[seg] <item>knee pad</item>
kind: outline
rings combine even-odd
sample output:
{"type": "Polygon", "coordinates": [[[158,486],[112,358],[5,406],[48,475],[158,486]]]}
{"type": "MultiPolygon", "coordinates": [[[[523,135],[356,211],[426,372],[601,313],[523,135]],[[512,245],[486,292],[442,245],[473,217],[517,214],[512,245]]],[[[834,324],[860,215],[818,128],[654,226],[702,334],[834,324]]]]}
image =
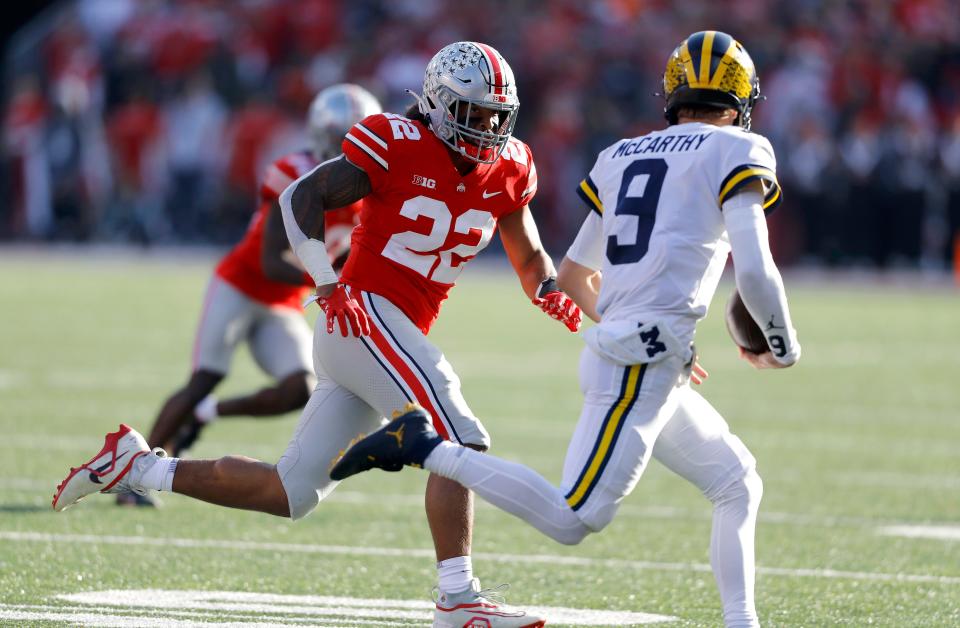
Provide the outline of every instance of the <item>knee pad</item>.
{"type": "Polygon", "coordinates": [[[318,489],[308,478],[298,477],[297,472],[292,472],[288,469],[282,469],[279,464],[277,469],[281,471],[280,479],[287,497],[289,507],[290,519],[296,521],[304,517],[314,510],[325,497],[330,494],[338,483],[332,481],[318,489]]]}
{"type": "Polygon", "coordinates": [[[761,478],[755,469],[756,468],[751,468],[748,472],[743,481],[750,495],[750,501],[752,505],[759,505],[762,498],[763,490],[763,483],[761,478]]]}
{"type": "Polygon", "coordinates": [[[579,543],[587,534],[599,532],[611,523],[618,509],[618,505],[609,501],[604,501],[598,495],[593,503],[588,502],[582,509],[573,512],[583,525],[582,534],[576,542],[571,544],[579,543]]]}
{"type": "Polygon", "coordinates": [[[550,537],[561,544],[569,546],[578,545],[585,538],[594,531],[584,522],[577,516],[570,518],[576,521],[578,525],[561,529],[554,530],[548,533],[550,537]]]}
{"type": "Polygon", "coordinates": [[[763,488],[763,482],[755,467],[751,466],[743,470],[741,474],[722,484],[718,490],[712,491],[707,494],[708,499],[716,505],[724,505],[734,503],[739,503],[751,510],[756,510],[762,498],[763,488]]]}
{"type": "Polygon", "coordinates": [[[314,490],[308,490],[295,492],[287,489],[287,495],[290,513],[290,520],[296,521],[308,515],[320,503],[320,496],[318,491],[314,490]]]}

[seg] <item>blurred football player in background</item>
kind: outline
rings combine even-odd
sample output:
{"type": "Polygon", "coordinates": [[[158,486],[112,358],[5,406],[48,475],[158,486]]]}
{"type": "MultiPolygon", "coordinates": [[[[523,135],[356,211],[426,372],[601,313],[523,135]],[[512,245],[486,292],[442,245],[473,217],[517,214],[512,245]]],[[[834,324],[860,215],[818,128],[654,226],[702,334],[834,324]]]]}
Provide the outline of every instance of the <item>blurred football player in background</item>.
{"type": "MultiPolygon", "coordinates": [[[[202,428],[219,417],[240,416],[272,417],[303,407],[316,383],[312,362],[312,333],[301,312],[301,305],[314,283],[290,251],[278,205],[278,196],[290,183],[322,162],[339,154],[340,142],[355,122],[382,110],[376,98],[360,86],[341,83],[319,92],[311,104],[307,118],[310,149],[280,157],[267,168],[260,187],[260,204],[244,237],[218,264],[208,286],[193,348],[190,380],[164,402],[147,439],[151,447],[169,447],[174,456],[192,445],[202,428]],[[241,342],[247,342],[257,365],[275,380],[275,384],[245,396],[219,400],[211,394],[227,375],[235,351],[241,342]]],[[[335,269],[341,268],[349,250],[351,233],[360,216],[358,202],[325,213],[328,255],[335,269]]],[[[117,496],[118,504],[152,505],[151,496],[126,493],[117,496]]]]}
{"type": "MultiPolygon", "coordinates": [[[[443,437],[479,452],[489,448],[490,436],[464,400],[454,368],[426,337],[462,267],[488,244],[498,226],[505,250],[527,296],[546,313],[576,332],[580,323],[580,309],[557,286],[554,265],[542,247],[529,205],[537,190],[537,174],[529,147],[512,136],[519,103],[512,69],[497,51],[482,43],[458,42],[441,49],[427,66],[421,95],[407,117],[388,113],[368,117],[350,129],[342,145],[344,155],[320,165],[286,189],[279,199],[289,242],[317,286],[317,300],[323,311],[314,335],[314,358],[319,380],[284,456],[274,465],[235,456],[208,461],[172,459],[149,454],[149,446],[128,426],[108,436],[104,451],[72,473],[59,487],[52,506],[59,511],[96,490],[144,492],[148,488],[170,490],[221,505],[257,510],[298,519],[309,513],[338,484],[329,477],[329,466],[357,433],[376,430],[393,411],[413,401],[430,410],[430,420],[443,437]],[[362,200],[361,218],[340,280],[332,267],[328,247],[322,239],[327,212],[362,200]],[[130,455],[138,461],[122,469],[102,462],[130,455]]],[[[543,619],[504,605],[495,590],[481,590],[473,574],[470,556],[473,510],[471,493],[456,482],[432,475],[427,484],[426,508],[437,556],[439,577],[434,626],[530,627],[543,625],[543,619]]]]}
{"type": "Polygon", "coordinates": [[[688,36],[669,58],[663,80],[668,128],[618,142],[601,152],[578,192],[591,210],[561,266],[559,283],[598,325],[587,331],[579,371],[585,400],[567,455],[559,489],[525,466],[484,455],[441,438],[425,411],[416,407],[351,448],[330,473],[338,480],[373,467],[396,470],[406,463],[457,481],[561,543],[574,544],[607,526],[644,471],[651,456],[699,488],[714,505],[710,555],[727,627],[759,626],[754,601],[754,533],[762,486],[755,459],[717,411],[689,385],[706,375],[695,363],[693,341],[696,323],[705,316],[730,251],[733,255],[738,289],[751,314],[765,332],[769,350],[761,354],[741,353],[755,368],[785,368],[795,363],[801,355],[779,272],[769,250],[765,215],[781,200],[772,148],[766,138],[750,132],[750,114],[760,92],[754,65],[745,49],[725,32],[705,31],[688,36]]]}

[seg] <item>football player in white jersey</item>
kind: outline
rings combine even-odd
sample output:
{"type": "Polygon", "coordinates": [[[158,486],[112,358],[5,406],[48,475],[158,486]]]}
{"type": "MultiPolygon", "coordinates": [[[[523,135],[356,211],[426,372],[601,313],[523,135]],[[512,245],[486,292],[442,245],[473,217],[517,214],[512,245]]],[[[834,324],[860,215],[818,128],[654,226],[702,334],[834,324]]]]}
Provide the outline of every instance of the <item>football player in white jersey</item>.
{"type": "Polygon", "coordinates": [[[769,251],[765,215],[780,199],[773,152],[767,139],[750,132],[750,114],[760,92],[753,62],[741,44],[723,32],[708,31],[691,34],[670,56],[663,79],[668,128],[618,142],[601,152],[579,191],[592,210],[560,268],[560,284],[598,325],[587,331],[579,371],[585,400],[567,455],[559,489],[525,466],[478,453],[438,438],[423,410],[415,408],[355,445],[331,471],[336,480],[373,467],[397,470],[402,462],[458,481],[498,507],[519,517],[560,543],[575,544],[610,523],[624,497],[632,491],[652,456],[699,488],[714,505],[711,557],[727,627],[759,626],[754,603],[754,531],[763,486],[752,455],[716,410],[689,385],[706,375],[696,366],[693,342],[696,323],[705,316],[729,253],[733,253],[737,286],[753,318],[764,328],[770,350],[760,354],[740,352],[756,368],[784,368],[796,363],[801,354],[781,279],[769,251]]]}

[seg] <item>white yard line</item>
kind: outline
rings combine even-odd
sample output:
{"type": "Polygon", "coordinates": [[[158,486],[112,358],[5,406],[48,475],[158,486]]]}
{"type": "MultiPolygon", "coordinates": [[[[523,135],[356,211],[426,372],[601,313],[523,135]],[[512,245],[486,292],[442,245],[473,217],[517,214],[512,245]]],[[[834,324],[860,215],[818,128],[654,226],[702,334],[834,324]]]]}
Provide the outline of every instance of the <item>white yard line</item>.
{"type": "MultiPolygon", "coordinates": [[[[254,613],[261,618],[282,615],[312,616],[331,617],[402,620],[413,622],[429,622],[432,616],[433,603],[426,600],[373,599],[336,596],[292,595],[248,592],[146,589],[142,590],[113,590],[77,593],[57,596],[67,601],[95,606],[99,608],[106,606],[143,609],[175,610],[180,609],[215,611],[226,615],[237,612],[254,613]]],[[[612,611],[558,607],[529,607],[530,612],[548,617],[551,624],[582,626],[645,624],[673,621],[674,617],[631,611],[612,611]]]]}
{"type": "Polygon", "coordinates": [[[920,474],[886,471],[860,471],[834,474],[837,484],[876,487],[892,489],[908,489],[912,491],[939,491],[960,488],[960,477],[948,475],[920,474]]]}
{"type": "Polygon", "coordinates": [[[886,536],[939,540],[956,541],[960,541],[960,526],[954,525],[898,525],[882,527],[878,529],[878,534],[886,536]]]}
{"type": "MultiPolygon", "coordinates": [[[[135,536],[55,534],[29,532],[1,531],[0,540],[102,545],[125,545],[236,550],[359,556],[432,558],[434,554],[432,549],[408,549],[242,541],[231,541],[216,539],[164,538],[135,536]]],[[[708,573],[712,570],[708,563],[678,563],[547,555],[511,554],[478,552],[473,555],[478,559],[515,564],[533,563],[607,569],[640,570],[708,573]]],[[[757,573],[775,576],[941,584],[960,585],[960,576],[849,571],[815,568],[782,568],[760,566],[757,573]]]]}
{"type": "MultiPolygon", "coordinates": [[[[239,609],[227,612],[222,611],[187,611],[174,608],[163,608],[163,621],[150,616],[156,614],[156,608],[137,608],[116,604],[107,604],[105,608],[92,609],[90,605],[10,605],[0,604],[0,619],[4,618],[6,613],[13,615],[27,615],[26,619],[34,619],[51,621],[63,617],[60,621],[69,621],[83,625],[96,626],[110,625],[125,626],[211,626],[241,626],[282,627],[307,625],[313,627],[322,626],[349,628],[358,626],[389,627],[410,627],[424,625],[420,620],[402,621],[391,621],[385,618],[366,620],[354,617],[346,618],[323,618],[324,624],[318,624],[316,615],[298,616],[292,613],[276,612],[283,615],[283,623],[264,623],[255,621],[264,617],[239,609]],[[194,621],[175,622],[169,618],[183,618],[194,621]],[[224,623],[223,619],[237,620],[224,623]],[[130,614],[116,615],[120,612],[130,614]]],[[[63,600],[70,596],[60,595],[63,600]]]]}
{"type": "MultiPolygon", "coordinates": [[[[117,615],[96,613],[87,609],[67,610],[59,610],[55,607],[51,607],[47,610],[36,610],[32,607],[24,607],[0,605],[0,620],[6,625],[21,625],[24,621],[45,622],[64,622],[74,626],[82,626],[114,628],[200,628],[213,625],[219,628],[288,628],[292,626],[304,626],[304,623],[249,622],[243,621],[213,622],[186,619],[180,620],[169,617],[148,617],[140,615],[117,615]],[[7,624],[5,620],[12,622],[7,624]]],[[[325,624],[331,628],[346,625],[342,624],[325,624]]]]}
{"type": "Polygon", "coordinates": [[[0,369],[0,390],[13,390],[25,386],[29,380],[29,379],[25,372],[8,369],[0,369]]]}
{"type": "MultiPolygon", "coordinates": [[[[924,525],[909,521],[842,515],[823,515],[760,510],[759,523],[793,526],[803,526],[867,528],[924,525]]],[[[712,520],[712,511],[705,501],[703,508],[680,508],[668,506],[636,506],[626,502],[618,509],[618,517],[625,518],[668,520],[707,521],[712,520]]],[[[403,506],[423,510],[423,495],[398,493],[378,494],[339,489],[325,499],[326,502],[364,506],[379,505],[403,506]]],[[[32,493],[41,493],[46,500],[57,482],[26,478],[0,478],[0,491],[32,493]]],[[[944,486],[956,484],[960,487],[960,479],[939,478],[944,486]]],[[[928,477],[936,483],[934,476],[915,476],[909,476],[913,482],[926,482],[928,477]]],[[[478,499],[476,508],[491,509],[496,508],[478,499]]]]}
{"type": "MultiPolygon", "coordinates": [[[[94,591],[59,595],[60,599],[74,604],[65,606],[43,605],[0,605],[0,620],[65,621],[86,626],[115,626],[123,628],[135,626],[215,626],[280,628],[289,626],[318,625],[334,627],[351,626],[402,627],[431,625],[433,603],[423,600],[374,599],[306,595],[302,596],[230,591],[164,590],[146,589],[94,591]]],[[[548,617],[552,625],[587,626],[631,625],[673,622],[676,617],[632,611],[613,611],[559,607],[530,607],[530,612],[548,617]]]]}

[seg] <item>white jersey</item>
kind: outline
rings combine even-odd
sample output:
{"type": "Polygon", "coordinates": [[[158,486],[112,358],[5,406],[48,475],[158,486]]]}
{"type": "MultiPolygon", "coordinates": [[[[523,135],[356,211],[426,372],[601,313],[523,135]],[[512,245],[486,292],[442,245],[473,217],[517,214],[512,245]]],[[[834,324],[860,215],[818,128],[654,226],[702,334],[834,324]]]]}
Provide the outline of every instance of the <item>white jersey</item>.
{"type": "Polygon", "coordinates": [[[597,308],[604,322],[654,320],[666,325],[681,344],[691,343],[696,323],[705,316],[731,249],[720,205],[750,182],[760,179],[765,183],[764,211],[769,212],[781,201],[773,150],[767,138],[732,126],[721,127],[695,122],[671,126],[636,138],[620,140],[600,153],[588,176],[579,186],[578,193],[594,212],[566,255],[570,260],[603,273],[597,308]],[[597,224],[591,231],[590,220],[597,224]]]}

